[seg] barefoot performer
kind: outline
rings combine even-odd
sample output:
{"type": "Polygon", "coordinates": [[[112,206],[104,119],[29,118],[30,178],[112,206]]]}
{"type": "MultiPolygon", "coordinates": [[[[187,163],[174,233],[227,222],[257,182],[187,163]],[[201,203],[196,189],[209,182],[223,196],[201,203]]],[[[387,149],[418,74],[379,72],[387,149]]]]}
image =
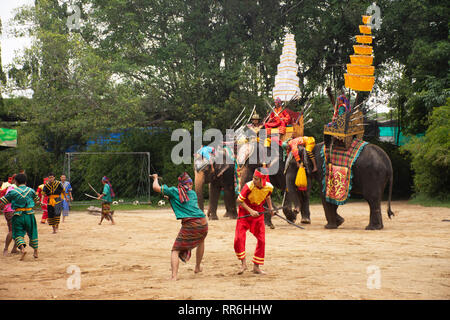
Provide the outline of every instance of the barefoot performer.
{"type": "Polygon", "coordinates": [[[197,273],[202,271],[201,263],[204,252],[204,241],[208,232],[208,224],[204,213],[198,206],[197,197],[196,193],[192,189],[193,182],[188,174],[185,172],[178,177],[179,182],[177,187],[169,187],[165,184],[161,187],[158,181],[158,174],[150,175],[153,179],[153,190],[169,198],[170,203],[177,219],[181,219],[182,226],[173,245],[171,256],[172,280],[177,280],[178,268],[180,259],[184,262],[188,261],[191,255],[191,250],[197,247],[196,252],[196,264],[194,272],[197,273]]]}
{"type": "Polygon", "coordinates": [[[65,195],[64,188],[60,181],[55,180],[55,176],[53,173],[49,173],[47,182],[44,186],[42,192],[44,196],[48,196],[47,210],[48,216],[48,223],[53,229],[53,234],[57,233],[59,226],[61,213],[63,208],[62,199],[61,195],[65,195]]]}
{"type": "Polygon", "coordinates": [[[29,238],[29,244],[34,250],[33,257],[38,258],[38,231],[36,221],[34,214],[33,207],[40,201],[35,191],[25,185],[27,178],[25,174],[17,174],[15,178],[17,186],[0,199],[0,206],[3,206],[11,202],[11,208],[15,211],[12,220],[12,236],[15,241],[17,247],[22,254],[20,260],[24,259],[26,252],[25,248],[26,244],[24,238],[25,234],[27,234],[29,238]]]}
{"type": "MultiPolygon", "coordinates": [[[[4,257],[8,255],[8,252],[9,246],[13,238],[12,235],[12,220],[14,213],[14,209],[11,208],[11,203],[8,203],[4,208],[3,210],[4,216],[6,220],[8,228],[8,232],[5,241],[5,245],[3,253],[4,257]]],[[[8,178],[8,181],[9,185],[2,196],[6,195],[7,194],[13,189],[16,187],[15,174],[13,176],[8,178]]],[[[17,247],[15,243],[14,242],[13,248],[10,253],[18,253],[17,247]]]]}
{"type": "Polygon", "coordinates": [[[238,216],[235,232],[234,249],[237,257],[241,262],[241,268],[238,274],[242,274],[247,269],[246,262],[246,252],[245,248],[246,234],[248,230],[256,237],[257,241],[256,249],[252,260],[253,264],[253,272],[257,274],[262,274],[266,273],[260,269],[260,265],[264,265],[265,247],[265,233],[264,214],[259,214],[265,211],[263,205],[266,201],[270,212],[273,215],[272,201],[270,196],[273,190],[273,186],[267,181],[268,177],[267,175],[258,170],[255,170],[252,181],[246,183],[238,197],[237,201],[239,205],[238,216]],[[242,217],[249,214],[251,214],[247,217],[242,217]]]}
{"type": "Polygon", "coordinates": [[[104,186],[101,194],[96,194],[98,195],[97,199],[102,201],[102,206],[101,219],[99,223],[100,226],[104,218],[111,221],[114,226],[115,223],[112,216],[111,209],[112,198],[115,196],[110,180],[105,176],[102,178],[102,182],[104,186]]]}
{"type": "Polygon", "coordinates": [[[45,224],[47,222],[48,216],[47,206],[48,202],[48,196],[45,196],[43,193],[43,189],[44,185],[48,182],[48,178],[46,176],[43,180],[43,184],[39,185],[36,191],[40,199],[41,207],[41,208],[43,212],[41,219],[41,224],[45,224]]]}

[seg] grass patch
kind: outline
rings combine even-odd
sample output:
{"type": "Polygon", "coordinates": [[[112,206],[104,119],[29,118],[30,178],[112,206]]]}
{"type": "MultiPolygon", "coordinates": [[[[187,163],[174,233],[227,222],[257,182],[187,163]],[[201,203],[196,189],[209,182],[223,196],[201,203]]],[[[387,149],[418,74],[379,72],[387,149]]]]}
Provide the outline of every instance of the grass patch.
{"type": "MultiPolygon", "coordinates": [[[[160,198],[152,199],[152,203],[148,204],[143,201],[139,204],[135,205],[129,201],[124,202],[126,203],[120,203],[116,205],[111,204],[111,210],[118,211],[146,210],[166,209],[170,208],[170,204],[168,200],[165,200],[166,205],[162,206],[158,206],[158,202],[160,198]]],[[[92,206],[96,207],[101,208],[101,201],[91,200],[93,201],[75,201],[71,203],[70,211],[87,211],[87,207],[88,208],[92,206]]]]}
{"type": "Polygon", "coordinates": [[[416,204],[421,205],[427,207],[441,207],[450,208],[450,198],[448,197],[445,199],[432,198],[426,195],[422,194],[415,194],[408,202],[411,204],[416,204]]]}

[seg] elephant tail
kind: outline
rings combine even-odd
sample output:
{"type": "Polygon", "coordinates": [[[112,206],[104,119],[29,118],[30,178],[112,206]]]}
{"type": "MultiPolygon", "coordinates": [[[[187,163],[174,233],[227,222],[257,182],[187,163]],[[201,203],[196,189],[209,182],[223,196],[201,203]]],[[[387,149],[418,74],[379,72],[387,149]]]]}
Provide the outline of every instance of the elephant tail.
{"type": "Polygon", "coordinates": [[[394,212],[391,209],[391,199],[393,183],[393,174],[392,165],[391,163],[391,168],[389,182],[389,189],[388,204],[388,208],[387,215],[388,213],[388,217],[390,220],[392,216],[395,216],[394,212]]]}

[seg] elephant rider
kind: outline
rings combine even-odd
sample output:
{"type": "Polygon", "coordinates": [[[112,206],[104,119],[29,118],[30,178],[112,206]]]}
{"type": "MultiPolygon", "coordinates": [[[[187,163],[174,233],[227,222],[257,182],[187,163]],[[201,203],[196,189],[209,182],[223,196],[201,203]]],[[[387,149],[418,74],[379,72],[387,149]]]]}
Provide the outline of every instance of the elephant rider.
{"type": "Polygon", "coordinates": [[[335,106],[333,117],[331,122],[326,125],[330,127],[334,125],[337,117],[342,115],[347,112],[350,112],[351,110],[350,104],[344,93],[342,93],[337,99],[335,106]]]}
{"type": "Polygon", "coordinates": [[[196,153],[196,155],[200,156],[202,158],[207,160],[210,164],[212,173],[216,172],[215,171],[213,161],[211,157],[215,155],[215,148],[210,146],[206,146],[202,145],[202,146],[196,153]]]}
{"type": "Polygon", "coordinates": [[[313,151],[315,145],[315,141],[314,137],[302,136],[295,138],[290,138],[283,142],[282,146],[288,152],[292,151],[294,157],[298,165],[300,164],[299,146],[303,146],[306,150],[307,153],[313,165],[312,173],[317,171],[317,166],[315,158],[313,151]]]}
{"type": "Polygon", "coordinates": [[[281,99],[278,96],[275,101],[275,109],[271,112],[268,120],[265,124],[265,128],[278,128],[280,134],[285,134],[287,125],[291,124],[292,120],[287,110],[284,110],[283,107],[281,99]]]}
{"type": "Polygon", "coordinates": [[[247,127],[257,134],[261,128],[262,127],[262,123],[260,121],[261,119],[258,113],[256,112],[252,115],[251,119],[251,123],[247,125],[247,127]]]}

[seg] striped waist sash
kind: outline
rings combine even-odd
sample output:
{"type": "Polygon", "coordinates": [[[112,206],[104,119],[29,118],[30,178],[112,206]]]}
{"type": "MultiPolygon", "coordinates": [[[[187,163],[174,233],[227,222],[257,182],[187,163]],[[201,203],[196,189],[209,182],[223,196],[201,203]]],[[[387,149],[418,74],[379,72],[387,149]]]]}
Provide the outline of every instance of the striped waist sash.
{"type": "Polygon", "coordinates": [[[14,212],[19,215],[23,212],[29,214],[33,213],[33,208],[16,208],[14,212]]]}
{"type": "Polygon", "coordinates": [[[56,204],[61,202],[61,198],[59,194],[57,195],[49,195],[48,197],[49,199],[48,204],[51,206],[55,206],[56,204]],[[56,200],[58,199],[59,201],[56,200]]]}

